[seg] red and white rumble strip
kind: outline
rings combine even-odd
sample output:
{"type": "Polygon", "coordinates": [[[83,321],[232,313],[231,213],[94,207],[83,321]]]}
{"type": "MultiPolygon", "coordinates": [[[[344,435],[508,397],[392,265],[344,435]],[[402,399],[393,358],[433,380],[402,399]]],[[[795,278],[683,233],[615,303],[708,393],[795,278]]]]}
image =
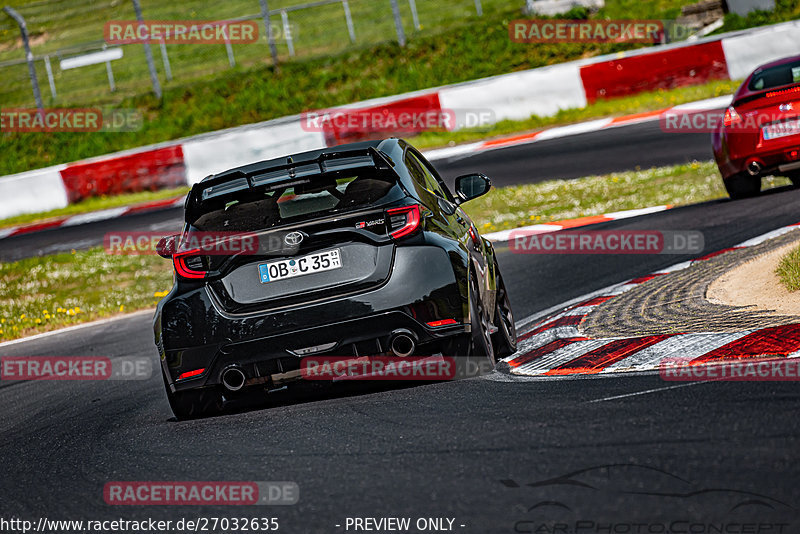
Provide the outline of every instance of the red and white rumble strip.
{"type": "Polygon", "coordinates": [[[545,376],[586,375],[638,371],[658,371],[665,362],[679,360],[693,366],[700,364],[714,364],[735,359],[768,357],[800,357],[800,323],[732,333],[704,333],[652,335],[628,338],[606,338],[594,339],[583,336],[578,327],[583,319],[597,306],[612,299],[644,282],[665,274],[687,268],[697,261],[703,261],[731,250],[749,247],[799,228],[800,223],[769,232],[733,247],[704,256],[693,261],[683,262],[646,276],[629,280],[582,297],[559,307],[562,311],[537,315],[522,321],[519,328],[518,351],[498,364],[498,370],[517,376],[545,376]]]}

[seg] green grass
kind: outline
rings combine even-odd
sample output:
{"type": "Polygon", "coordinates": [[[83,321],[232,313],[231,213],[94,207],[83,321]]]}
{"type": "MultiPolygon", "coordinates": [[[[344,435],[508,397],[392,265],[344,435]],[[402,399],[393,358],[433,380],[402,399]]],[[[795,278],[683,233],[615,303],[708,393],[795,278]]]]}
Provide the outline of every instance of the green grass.
{"type": "Polygon", "coordinates": [[[91,250],[32,258],[0,265],[0,340],[8,340],[153,306],[172,284],[172,263],[155,255],[125,256],[109,255],[100,247],[91,250]]]}
{"type": "Polygon", "coordinates": [[[189,187],[182,187],[155,191],[148,191],[111,196],[93,197],[65,207],[45,212],[24,214],[0,220],[0,228],[20,225],[28,223],[39,222],[62,216],[82,214],[112,208],[131,205],[185,195],[189,191],[189,187]]]}
{"type": "MultiPolygon", "coordinates": [[[[493,189],[490,194],[466,204],[465,208],[482,233],[516,228],[521,226],[660,205],[687,205],[727,197],[715,162],[695,162],[690,164],[647,169],[569,180],[555,180],[534,184],[493,189]]],[[[783,186],[790,183],[788,179],[768,177],[764,182],[764,188],[783,186]]]]}
{"type": "Polygon", "coordinates": [[[783,22],[800,19],[800,0],[776,0],[776,10],[772,11],[755,10],[749,13],[744,17],[734,13],[729,13],[725,16],[723,26],[711,34],[716,34],[783,22]]]}
{"type": "MultiPolygon", "coordinates": [[[[0,265],[0,340],[7,340],[135,310],[153,307],[172,285],[172,263],[154,255],[109,255],[99,247],[91,250],[32,258],[0,265]]],[[[567,180],[556,180],[535,184],[494,189],[487,195],[465,205],[465,209],[483,233],[538,223],[664,204],[679,205],[701,202],[726,196],[715,166],[712,161],[567,180]]],[[[788,180],[774,179],[766,186],[788,185],[788,180]]]]}
{"type": "Polygon", "coordinates": [[[782,257],[775,272],[778,276],[783,286],[791,292],[800,290],[800,247],[797,247],[782,257]]]}
{"type": "MultiPolygon", "coordinates": [[[[500,5],[513,6],[486,12],[485,16],[455,20],[446,30],[436,34],[419,33],[403,48],[392,42],[344,50],[330,56],[304,58],[285,63],[278,72],[261,60],[252,65],[210,73],[189,83],[176,81],[165,86],[163,99],[159,101],[143,89],[135,95],[121,91],[106,103],[122,109],[139,109],[145,118],[142,129],[136,132],[0,133],[0,176],[230,127],[286,116],[307,110],[338,106],[352,102],[558,63],[578,58],[629,50],[637,45],[584,43],[531,45],[511,42],[508,36],[508,21],[519,17],[520,1],[500,5]]],[[[688,2],[684,0],[670,0],[671,7],[688,2]]]]}

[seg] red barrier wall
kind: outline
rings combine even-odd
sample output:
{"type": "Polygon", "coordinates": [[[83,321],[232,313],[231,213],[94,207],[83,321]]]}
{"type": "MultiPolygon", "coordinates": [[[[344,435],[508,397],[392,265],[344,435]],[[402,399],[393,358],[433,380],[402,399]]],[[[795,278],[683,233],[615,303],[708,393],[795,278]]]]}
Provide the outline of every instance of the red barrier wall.
{"type": "Polygon", "coordinates": [[[186,177],[182,149],[180,145],[173,146],[94,162],[71,164],[60,172],[67,192],[69,203],[73,203],[90,197],[168,188],[186,185],[186,177]]]}
{"type": "Polygon", "coordinates": [[[629,57],[583,66],[580,71],[587,100],[591,103],[599,99],[632,95],[641,92],[700,84],[717,79],[729,79],[727,67],[721,41],[715,41],[681,48],[629,57]]]}
{"type": "Polygon", "coordinates": [[[440,112],[441,106],[437,92],[387,103],[383,105],[349,110],[336,110],[337,113],[342,113],[345,117],[333,123],[324,123],[324,130],[325,138],[328,146],[344,143],[384,138],[394,135],[414,135],[426,130],[426,128],[414,127],[401,130],[382,127],[402,118],[402,114],[410,114],[414,116],[420,116],[427,112],[440,112]],[[384,121],[369,119],[372,113],[379,114],[388,119],[384,121]]]}

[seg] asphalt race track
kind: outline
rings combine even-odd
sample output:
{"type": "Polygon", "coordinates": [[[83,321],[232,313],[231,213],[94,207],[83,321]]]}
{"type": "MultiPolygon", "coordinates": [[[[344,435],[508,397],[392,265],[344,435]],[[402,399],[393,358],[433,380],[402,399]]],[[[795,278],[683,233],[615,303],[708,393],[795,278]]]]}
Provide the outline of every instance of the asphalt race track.
{"type": "MultiPolygon", "coordinates": [[[[800,392],[794,382],[665,382],[655,375],[539,380],[512,379],[498,374],[471,380],[394,389],[336,390],[328,397],[299,402],[277,397],[274,406],[199,421],[177,422],[171,416],[158,375],[141,382],[0,382],[0,458],[4,459],[0,484],[0,515],[31,519],[171,519],[207,517],[278,517],[281,532],[345,532],[347,517],[453,518],[453,531],[467,533],[560,532],[702,532],[800,533],[800,422],[800,392]],[[103,501],[103,485],[110,481],[171,481],[175,480],[295,481],[300,487],[300,502],[292,507],[111,507],[103,501]]],[[[517,255],[498,245],[500,261],[518,320],[573,298],[690,258],[664,255],[593,256],[563,255],[517,255]]],[[[746,201],[717,201],[600,225],[596,229],[701,230],[708,253],[799,221],[800,190],[781,188],[746,201]]],[[[156,358],[149,312],[0,347],[0,356],[58,355],[156,358]]],[[[513,157],[507,170],[486,168],[500,185],[534,163],[525,156],[513,157]]],[[[625,144],[595,163],[597,172],[606,172],[609,161],[628,161],[618,154],[643,152],[625,144]]],[[[539,151],[542,145],[509,149],[509,155],[539,151]]],[[[566,163],[594,170],[570,156],[566,163]]],[[[588,134],[584,146],[600,140],[588,134]]],[[[11,239],[0,245],[7,254],[11,239]]]]}
{"type": "MultiPolygon", "coordinates": [[[[708,134],[666,133],[661,130],[658,120],[513,147],[478,153],[465,157],[436,161],[436,166],[451,186],[456,176],[471,172],[483,172],[492,178],[494,185],[499,187],[523,183],[534,183],[551,179],[569,179],[618,171],[691,162],[713,159],[708,134]]],[[[172,209],[154,213],[145,213],[73,227],[65,227],[12,237],[0,240],[0,261],[12,261],[28,257],[85,248],[100,245],[106,232],[121,231],[151,231],[180,232],[182,218],[182,209],[172,209]]]]}

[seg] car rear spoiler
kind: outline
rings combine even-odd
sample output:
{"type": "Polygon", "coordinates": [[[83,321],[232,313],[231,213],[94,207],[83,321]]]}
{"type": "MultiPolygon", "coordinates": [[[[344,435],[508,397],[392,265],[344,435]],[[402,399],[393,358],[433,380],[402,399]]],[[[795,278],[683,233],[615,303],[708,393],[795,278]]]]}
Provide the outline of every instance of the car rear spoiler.
{"type": "Polygon", "coordinates": [[[307,182],[309,177],[334,172],[363,168],[371,168],[389,170],[395,165],[389,156],[373,147],[369,147],[365,149],[323,152],[316,158],[308,160],[294,161],[292,157],[287,157],[285,163],[253,168],[247,172],[240,169],[207,178],[193,186],[185,204],[187,218],[206,201],[245,191],[255,191],[271,187],[290,187],[294,185],[307,182]]]}

